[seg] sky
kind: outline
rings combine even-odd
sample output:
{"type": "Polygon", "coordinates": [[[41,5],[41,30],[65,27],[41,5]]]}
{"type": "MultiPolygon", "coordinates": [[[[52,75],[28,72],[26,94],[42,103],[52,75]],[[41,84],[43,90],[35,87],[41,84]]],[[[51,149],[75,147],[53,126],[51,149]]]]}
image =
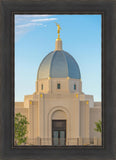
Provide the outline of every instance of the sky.
{"type": "Polygon", "coordinates": [[[81,74],[82,86],[82,91],[86,94],[93,95],[95,101],[101,101],[101,39],[101,15],[43,15],[37,14],[39,15],[35,15],[29,14],[31,15],[15,15],[15,101],[19,102],[24,100],[24,95],[32,95],[35,91],[35,84],[37,76],[37,72],[40,64],[44,57],[49,53],[55,49],[55,41],[57,37],[57,28],[55,22],[57,22],[61,27],[60,37],[62,40],[63,45],[63,49],[73,56],[77,62],[79,66],[81,74]]]}

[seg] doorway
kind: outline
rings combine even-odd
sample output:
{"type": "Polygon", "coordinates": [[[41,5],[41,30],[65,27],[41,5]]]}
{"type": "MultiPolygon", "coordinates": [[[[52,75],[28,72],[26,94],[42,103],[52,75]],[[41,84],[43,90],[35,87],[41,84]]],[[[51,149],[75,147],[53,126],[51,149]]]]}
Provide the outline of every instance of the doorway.
{"type": "Polygon", "coordinates": [[[62,146],[66,145],[66,120],[52,120],[52,145],[55,146],[62,146]]]}

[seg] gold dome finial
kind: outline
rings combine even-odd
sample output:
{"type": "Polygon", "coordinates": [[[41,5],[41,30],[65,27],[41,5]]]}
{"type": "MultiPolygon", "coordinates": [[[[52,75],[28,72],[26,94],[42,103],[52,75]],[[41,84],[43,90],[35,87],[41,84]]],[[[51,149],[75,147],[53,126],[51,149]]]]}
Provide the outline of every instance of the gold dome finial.
{"type": "Polygon", "coordinates": [[[61,40],[60,37],[60,32],[61,28],[59,24],[55,22],[57,27],[58,38],[56,39],[61,40]]]}

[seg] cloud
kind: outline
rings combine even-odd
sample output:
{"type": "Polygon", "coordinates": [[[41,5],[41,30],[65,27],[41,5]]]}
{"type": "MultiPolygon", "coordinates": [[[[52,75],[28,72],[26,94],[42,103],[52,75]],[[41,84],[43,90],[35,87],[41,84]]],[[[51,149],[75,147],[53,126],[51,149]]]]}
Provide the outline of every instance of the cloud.
{"type": "Polygon", "coordinates": [[[17,24],[16,28],[21,28],[34,26],[39,26],[44,24],[38,23],[40,24],[36,23],[26,23],[28,24],[18,25],[17,24]]]}
{"type": "Polygon", "coordinates": [[[15,24],[23,23],[26,22],[24,23],[28,22],[27,23],[30,21],[31,23],[31,20],[38,18],[47,18],[51,16],[52,15],[15,15],[15,24]]]}
{"type": "Polygon", "coordinates": [[[40,26],[47,27],[46,22],[57,20],[57,18],[53,17],[55,15],[15,15],[15,39],[16,41],[20,38],[25,34],[28,32],[32,31],[34,28],[35,27],[40,26]]]}
{"type": "Polygon", "coordinates": [[[40,22],[53,21],[58,19],[56,18],[47,18],[45,19],[33,19],[32,22],[40,22]]]}

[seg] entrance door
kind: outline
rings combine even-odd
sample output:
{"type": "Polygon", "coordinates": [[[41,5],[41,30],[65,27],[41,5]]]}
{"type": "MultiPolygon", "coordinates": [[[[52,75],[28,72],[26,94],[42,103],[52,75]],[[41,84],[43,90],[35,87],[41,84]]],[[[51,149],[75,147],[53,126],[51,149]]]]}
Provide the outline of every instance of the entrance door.
{"type": "Polygon", "coordinates": [[[57,146],[62,146],[66,145],[66,120],[52,120],[52,145],[57,146]]]}

